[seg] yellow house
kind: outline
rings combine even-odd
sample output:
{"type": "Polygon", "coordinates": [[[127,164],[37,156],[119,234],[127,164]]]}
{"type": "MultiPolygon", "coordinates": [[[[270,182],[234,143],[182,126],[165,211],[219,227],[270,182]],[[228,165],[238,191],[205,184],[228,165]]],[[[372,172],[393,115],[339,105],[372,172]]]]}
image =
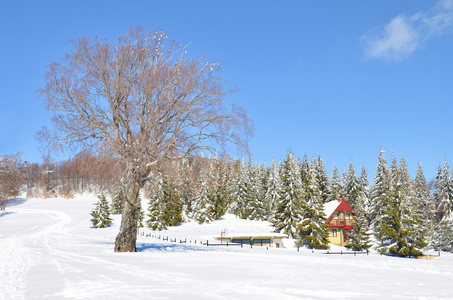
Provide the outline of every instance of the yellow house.
{"type": "Polygon", "coordinates": [[[330,243],[341,246],[343,246],[348,242],[351,230],[353,229],[353,215],[355,215],[352,209],[348,203],[344,199],[340,198],[338,200],[330,201],[324,205],[324,211],[327,217],[327,221],[326,223],[330,228],[330,234],[329,239],[330,243]]]}

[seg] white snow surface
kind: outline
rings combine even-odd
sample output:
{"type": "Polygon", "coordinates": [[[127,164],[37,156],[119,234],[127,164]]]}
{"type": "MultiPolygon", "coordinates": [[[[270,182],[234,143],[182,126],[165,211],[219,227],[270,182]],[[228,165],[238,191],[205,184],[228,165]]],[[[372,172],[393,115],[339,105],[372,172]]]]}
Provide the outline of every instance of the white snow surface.
{"type": "MultiPolygon", "coordinates": [[[[222,229],[228,229],[228,234],[260,234],[273,231],[267,222],[240,220],[229,214],[219,221],[201,225],[193,221],[163,232],[154,232],[142,227],[137,241],[138,253],[113,253],[114,241],[119,229],[120,216],[114,216],[114,227],[102,229],[90,229],[90,212],[98,198],[89,195],[66,199],[18,199],[15,204],[0,212],[0,299],[453,299],[453,255],[447,252],[432,260],[421,260],[383,256],[375,253],[352,255],[327,255],[325,251],[294,248],[291,240],[284,240],[285,249],[280,248],[204,246],[199,241],[215,243],[214,236],[219,236],[222,229]],[[178,243],[185,238],[188,243],[178,243]],[[169,242],[161,240],[168,236],[169,242]]],[[[335,247],[329,251],[347,251],[343,248],[335,247]]]]}

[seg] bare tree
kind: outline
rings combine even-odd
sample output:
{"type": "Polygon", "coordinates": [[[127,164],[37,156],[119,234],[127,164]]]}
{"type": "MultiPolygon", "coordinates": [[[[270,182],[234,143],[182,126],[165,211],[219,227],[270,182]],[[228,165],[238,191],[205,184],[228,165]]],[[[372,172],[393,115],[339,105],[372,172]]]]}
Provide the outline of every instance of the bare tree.
{"type": "Polygon", "coordinates": [[[40,91],[47,109],[53,113],[53,130],[44,128],[37,134],[48,147],[90,148],[95,146],[103,151],[108,151],[122,160],[126,166],[125,178],[127,182],[127,188],[120,231],[115,241],[115,252],[136,252],[137,221],[139,212],[137,198],[140,190],[149,178],[150,168],[161,160],[184,156],[199,150],[226,152],[232,146],[248,151],[247,141],[252,134],[251,122],[242,108],[228,104],[226,100],[231,91],[224,89],[222,79],[214,73],[220,70],[218,64],[207,62],[202,59],[194,60],[185,57],[185,48],[174,42],[168,42],[167,37],[163,31],[145,33],[141,27],[131,29],[114,44],[98,39],[80,38],[70,42],[73,50],[60,62],[50,64],[46,76],[46,87],[40,91]]]}
{"type": "Polygon", "coordinates": [[[21,154],[18,153],[14,155],[4,155],[0,156],[0,208],[3,209],[6,205],[6,203],[9,198],[17,197],[19,195],[20,189],[24,181],[20,169],[20,158],[21,154]]]}

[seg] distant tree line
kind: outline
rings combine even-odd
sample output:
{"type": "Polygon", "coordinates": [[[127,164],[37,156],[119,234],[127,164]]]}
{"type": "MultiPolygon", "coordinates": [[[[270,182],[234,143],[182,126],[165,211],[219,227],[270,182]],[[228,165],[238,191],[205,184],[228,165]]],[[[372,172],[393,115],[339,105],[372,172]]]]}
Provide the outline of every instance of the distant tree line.
{"type": "Polygon", "coordinates": [[[27,192],[27,197],[71,197],[77,193],[92,192],[96,193],[104,190],[111,191],[117,182],[119,182],[124,171],[124,166],[117,159],[110,157],[96,155],[84,152],[77,155],[73,158],[59,162],[48,157],[44,158],[44,162],[40,164],[22,161],[20,153],[13,155],[6,155],[0,156],[0,198],[5,201],[9,198],[17,197],[22,189],[27,192]]]}

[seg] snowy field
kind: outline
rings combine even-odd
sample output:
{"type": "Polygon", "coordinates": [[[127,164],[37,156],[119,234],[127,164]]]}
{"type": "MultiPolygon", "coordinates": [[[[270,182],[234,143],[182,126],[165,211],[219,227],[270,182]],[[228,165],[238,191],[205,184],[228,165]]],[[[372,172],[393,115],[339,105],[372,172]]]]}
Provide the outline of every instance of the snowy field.
{"type": "Polygon", "coordinates": [[[272,230],[266,222],[244,221],[228,215],[222,220],[206,225],[191,223],[155,234],[170,238],[168,242],[148,235],[152,232],[142,228],[138,240],[139,253],[113,253],[113,247],[120,220],[116,215],[113,227],[104,229],[90,229],[90,212],[97,199],[91,196],[80,196],[73,199],[20,199],[0,213],[0,299],[243,299],[453,299],[453,255],[446,253],[432,260],[407,259],[383,256],[373,253],[369,255],[326,255],[325,251],[297,250],[287,241],[284,249],[253,247],[207,247],[199,244],[200,240],[214,242],[212,236],[219,236],[222,229],[228,229],[228,234],[251,233],[264,233],[272,230]],[[179,243],[180,239],[188,239],[186,244],[179,243]],[[171,239],[177,239],[177,243],[171,243],[171,239]]]}

